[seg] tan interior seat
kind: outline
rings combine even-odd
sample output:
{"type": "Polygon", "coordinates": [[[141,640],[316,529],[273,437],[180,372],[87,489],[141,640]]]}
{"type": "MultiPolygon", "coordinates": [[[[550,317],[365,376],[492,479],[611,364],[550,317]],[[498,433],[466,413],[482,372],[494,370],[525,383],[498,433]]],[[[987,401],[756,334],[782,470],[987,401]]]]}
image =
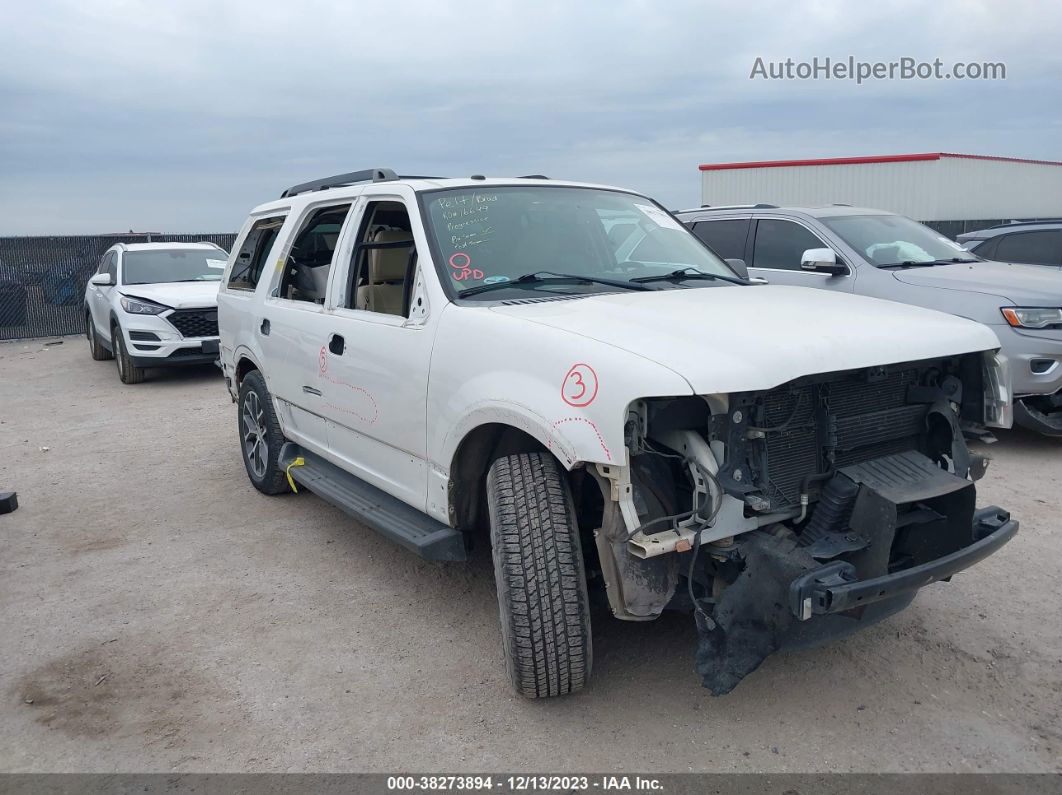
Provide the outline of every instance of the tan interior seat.
{"type": "MultiPolygon", "coordinates": [[[[370,250],[368,257],[368,278],[366,283],[358,287],[355,308],[375,312],[399,315],[403,315],[406,272],[412,247],[391,248],[370,250]]],[[[412,240],[411,232],[403,230],[380,230],[374,235],[373,242],[395,242],[412,240]]]]}

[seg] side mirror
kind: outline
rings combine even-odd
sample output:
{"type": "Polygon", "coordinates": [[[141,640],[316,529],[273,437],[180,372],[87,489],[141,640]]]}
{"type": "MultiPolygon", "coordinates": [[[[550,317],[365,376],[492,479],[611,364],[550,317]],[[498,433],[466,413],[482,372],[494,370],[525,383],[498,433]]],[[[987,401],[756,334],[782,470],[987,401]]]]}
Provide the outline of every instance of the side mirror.
{"type": "Polygon", "coordinates": [[[806,249],[801,256],[801,270],[824,273],[832,275],[843,275],[848,272],[847,267],[842,263],[838,263],[836,252],[829,248],[806,249]]]}
{"type": "Polygon", "coordinates": [[[727,258],[725,261],[737,275],[745,279],[749,278],[748,270],[745,261],[740,258],[727,258]]]}
{"type": "Polygon", "coordinates": [[[90,278],[89,283],[95,286],[114,286],[114,281],[109,273],[97,273],[90,278]]]}

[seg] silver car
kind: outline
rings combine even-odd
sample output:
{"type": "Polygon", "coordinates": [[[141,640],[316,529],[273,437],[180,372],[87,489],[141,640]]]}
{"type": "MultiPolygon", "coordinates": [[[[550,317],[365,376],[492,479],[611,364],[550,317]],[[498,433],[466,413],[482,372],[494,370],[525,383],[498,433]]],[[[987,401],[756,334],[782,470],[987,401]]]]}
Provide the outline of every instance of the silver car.
{"type": "Polygon", "coordinates": [[[747,265],[748,275],[776,283],[843,291],[892,300],[948,312],[986,324],[994,330],[1009,361],[1015,423],[1044,434],[1062,435],[1062,273],[1042,267],[985,260],[926,226],[906,217],[878,210],[839,205],[816,208],[779,207],[762,205],[704,208],[677,212],[676,216],[720,256],[734,264],[738,259],[747,265]]]}

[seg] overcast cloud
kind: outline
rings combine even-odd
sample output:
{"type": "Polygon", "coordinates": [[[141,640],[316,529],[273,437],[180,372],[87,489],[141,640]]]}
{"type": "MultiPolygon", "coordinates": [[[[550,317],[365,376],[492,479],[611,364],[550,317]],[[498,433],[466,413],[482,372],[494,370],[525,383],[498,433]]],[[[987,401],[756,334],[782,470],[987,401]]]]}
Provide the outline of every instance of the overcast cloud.
{"type": "Polygon", "coordinates": [[[31,4],[6,4],[0,40],[0,234],[52,234],[138,230],[213,232],[236,230],[249,208],[299,181],[365,167],[386,166],[405,173],[510,175],[532,173],[630,186],[652,194],[671,207],[699,204],[699,162],[939,151],[1062,159],[1060,5],[1047,3],[891,2],[864,3],[518,2],[265,3],[248,0],[161,2],[42,0],[31,4]],[[1006,81],[772,82],[748,79],[754,61],[851,56],[861,60],[1005,61],[1006,81]]]}

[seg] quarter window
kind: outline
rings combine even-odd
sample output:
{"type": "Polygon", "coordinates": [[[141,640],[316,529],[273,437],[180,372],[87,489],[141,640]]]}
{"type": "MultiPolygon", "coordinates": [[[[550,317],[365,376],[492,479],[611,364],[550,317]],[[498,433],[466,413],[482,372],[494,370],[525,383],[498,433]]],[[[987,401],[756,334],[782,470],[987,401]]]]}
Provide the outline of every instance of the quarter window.
{"type": "Polygon", "coordinates": [[[780,269],[800,271],[802,253],[808,249],[827,247],[822,241],[801,225],[786,220],[764,219],[757,222],[756,236],[754,245],[752,267],[780,269]]]}
{"type": "Polygon", "coordinates": [[[253,291],[257,286],[266,262],[284,220],[284,216],[279,216],[257,220],[245,237],[235,257],[227,285],[229,289],[253,291]]]}

